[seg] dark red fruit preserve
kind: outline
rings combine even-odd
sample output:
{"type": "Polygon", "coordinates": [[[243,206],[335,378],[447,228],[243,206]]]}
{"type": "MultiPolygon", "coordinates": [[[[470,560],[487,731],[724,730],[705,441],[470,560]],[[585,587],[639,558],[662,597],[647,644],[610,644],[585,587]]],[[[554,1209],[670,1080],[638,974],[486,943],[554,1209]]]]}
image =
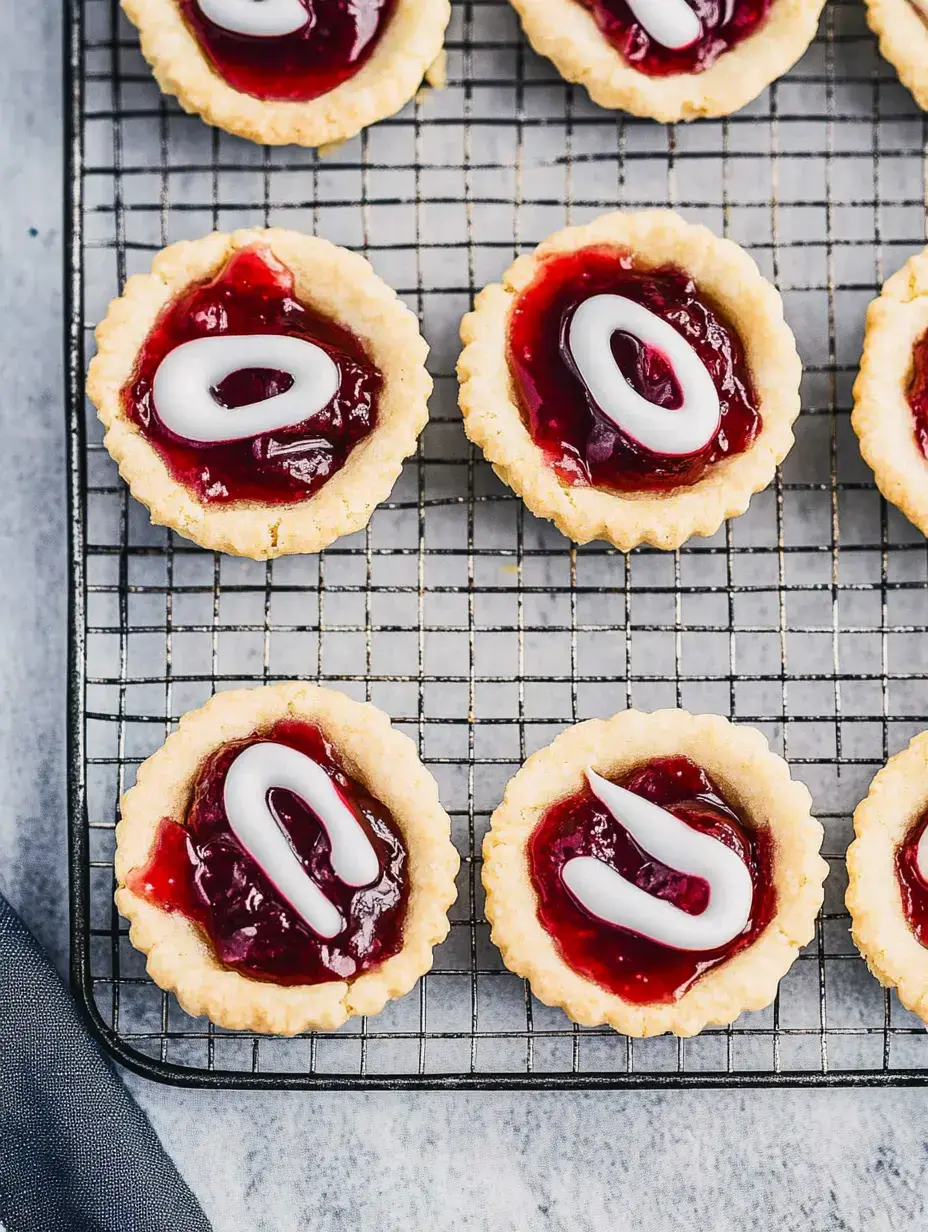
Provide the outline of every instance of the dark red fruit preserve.
{"type": "Polygon", "coordinates": [[[702,35],[686,48],[672,50],[653,40],[645,28],[634,16],[626,0],[579,0],[591,12],[600,30],[630,65],[649,76],[662,76],[700,72],[710,67],[726,52],[757,31],[767,16],[774,0],[686,0],[701,20],[702,35]]]}
{"type": "MultiPolygon", "coordinates": [[[[556,255],[544,261],[531,284],[518,297],[511,313],[509,328],[509,365],[516,396],[529,432],[563,482],[626,492],[664,491],[696,483],[711,465],[747,449],[759,433],[762,422],[743,346],[735,329],[700,293],[686,272],[670,266],[647,270],[638,268],[631,253],[604,246],[556,255]],[[582,301],[599,294],[616,294],[637,302],[669,323],[688,340],[709,371],[720,396],[721,422],[715,437],[702,452],[680,458],[656,454],[620,431],[591,398],[572,364],[566,340],[573,314],[582,301]]],[[[683,397],[668,360],[660,352],[622,331],[612,338],[612,352],[623,375],[640,395],[658,406],[679,410],[683,397]]]]}
{"type": "Polygon", "coordinates": [[[925,813],[913,828],[909,835],[896,851],[896,871],[900,889],[904,915],[921,945],[928,947],[928,886],[919,871],[917,855],[918,843],[928,824],[928,813],[925,813]]]}
{"type": "Polygon", "coordinates": [[[306,10],[305,27],[285,36],[246,36],[223,28],[205,16],[197,0],[179,0],[182,14],[215,71],[234,89],[262,100],[303,102],[318,98],[353,77],[370,58],[395,8],[395,0],[300,0],[306,10]]]}
{"type": "Polygon", "coordinates": [[[165,910],[182,912],[204,928],[222,964],[252,978],[286,985],[354,979],[400,951],[409,893],[407,855],[398,827],[385,807],[343,772],[333,748],[318,728],[304,721],[284,720],[262,733],[222,746],[206,760],[200,771],[185,820],[163,819],[149,865],[130,874],[128,888],[165,910]],[[316,816],[296,794],[274,788],[267,799],[304,867],[348,923],[341,934],[325,941],[311,930],[281,896],[231,832],[223,805],[223,789],[228,768],[245,747],[268,740],[293,747],[323,766],[358,819],[378,854],[381,872],[379,882],[361,889],[346,886],[331,870],[329,837],[316,816]]]}
{"type": "MultiPolygon", "coordinates": [[[[343,466],[354,446],[374,429],[382,377],[353,333],[294,299],[294,276],[264,247],[239,250],[216,276],[187,290],[165,308],[139,352],[133,376],[122,391],[123,409],[161,456],[173,477],[206,504],[249,500],[266,504],[288,503],[311,496],[343,466]],[[192,443],[173,434],[160,420],[151,389],[159,366],[169,351],[195,338],[226,335],[287,334],[314,342],[332,357],[340,371],[340,388],[327,407],[307,421],[254,438],[211,444],[192,443]]],[[[211,392],[233,417],[235,408],[282,393],[293,383],[290,374],[267,369],[246,369],[231,374],[211,392]]]]}
{"type": "Polygon", "coordinates": [[[913,350],[913,373],[908,390],[908,402],[913,414],[916,440],[924,456],[928,459],[928,332],[915,343],[913,350]]]}
{"type": "Polygon", "coordinates": [[[668,1003],[678,998],[703,974],[751,944],[772,920],[777,905],[772,880],[772,854],[768,834],[745,825],[704,770],[685,757],[654,759],[618,781],[621,786],[657,804],[696,829],[715,837],[738,854],[749,869],[754,886],[753,910],[744,931],[725,947],[711,951],[692,952],[676,950],[600,920],[580,905],[563,883],[562,868],[573,857],[590,856],[607,862],[633,884],[695,916],[708,907],[710,886],[703,879],[679,873],[646,853],[589,788],[548,808],[529,841],[528,855],[540,923],[552,937],[566,965],[624,999],[637,1004],[668,1003]]]}

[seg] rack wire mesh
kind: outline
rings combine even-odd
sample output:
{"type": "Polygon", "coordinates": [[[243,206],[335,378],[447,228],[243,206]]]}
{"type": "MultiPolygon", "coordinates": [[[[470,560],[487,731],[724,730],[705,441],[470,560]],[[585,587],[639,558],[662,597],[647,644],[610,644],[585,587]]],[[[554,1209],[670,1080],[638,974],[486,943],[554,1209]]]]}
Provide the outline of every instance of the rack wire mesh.
{"type": "Polygon", "coordinates": [[[70,0],[70,493],[72,505],[71,806],[73,980],[100,1038],[120,1061],[154,1078],[201,1086],[664,1086],[921,1083],[926,1078],[928,1036],[869,975],[851,943],[843,907],[843,861],[852,811],[877,767],[928,721],[928,555],[924,539],[879,497],[855,447],[848,416],[865,307],[883,278],[925,243],[926,124],[865,31],[860,4],[833,0],[801,65],[743,112],[724,121],[664,127],[599,110],[528,49],[506,0],[458,0],[449,34],[449,83],[324,158],[303,150],[260,148],[208,128],[160,95],[115,0],[70,0]],[[459,900],[434,969],[402,1002],[333,1035],[281,1040],[226,1032],[188,1017],[148,979],[112,904],[114,831],[119,795],[181,714],[224,687],[295,678],[317,680],[378,703],[412,735],[439,782],[462,857],[459,900]],[[464,437],[454,399],[458,322],[476,290],[556,227],[617,207],[671,206],[746,245],[781,289],[806,367],[796,446],[771,488],[713,538],[670,553],[573,547],[505,490],[464,437]],[[813,792],[832,872],[815,938],[784,981],[775,1006],[692,1040],[637,1040],[573,1026],[502,968],[483,917],[479,852],[488,817],[520,761],[569,723],[629,706],[709,709],[761,727],[813,792]],[[367,529],[320,554],[259,565],[203,551],[149,523],[117,477],[82,389],[94,325],[124,281],[168,241],[249,223],[293,225],[362,251],[421,316],[437,390],[418,452],[367,529]]]}

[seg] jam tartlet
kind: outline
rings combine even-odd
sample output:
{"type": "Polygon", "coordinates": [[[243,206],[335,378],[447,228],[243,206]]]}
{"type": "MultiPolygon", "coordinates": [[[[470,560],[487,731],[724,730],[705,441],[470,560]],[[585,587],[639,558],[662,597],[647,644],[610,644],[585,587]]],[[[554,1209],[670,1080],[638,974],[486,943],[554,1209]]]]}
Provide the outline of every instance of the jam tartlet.
{"type": "Polygon", "coordinates": [[[825,0],[626,0],[511,0],[533,49],[553,62],[563,77],[584,86],[597,104],[666,122],[728,115],[752,101],[771,83],[786,73],[804,54],[814,37],[825,0]]]}
{"type": "Polygon", "coordinates": [[[187,714],[162,747],[140,767],[135,786],[124,795],[116,838],[117,907],[129,919],[131,944],[147,955],[149,975],[192,1015],[205,1015],[222,1027],[289,1035],[310,1029],[333,1030],[353,1016],[378,1014],[389,999],[405,995],[432,966],[432,949],[446,937],[459,860],[434,781],[420,761],[410,739],[393,729],[385,713],[330,690],[298,683],[216,694],[202,709],[187,714]]]}
{"type": "Polygon", "coordinates": [[[899,508],[922,533],[928,535],[928,249],[913,257],[884,284],[881,295],[872,302],[867,310],[865,339],[859,374],[855,383],[852,425],[859,439],[861,454],[873,471],[878,488],[886,499],[899,508]]]}
{"type": "Polygon", "coordinates": [[[674,710],[645,714],[633,711],[576,725],[532,756],[508,785],[484,843],[484,882],[492,937],[509,969],[529,980],[535,996],[586,1026],[608,1024],[624,1034],[641,1037],[667,1032],[689,1037],[709,1025],[731,1024],[743,1010],[763,1008],[774,999],[779,982],[813,934],[828,867],[818,855],[824,832],[810,812],[811,797],[756,729],[734,726],[722,718],[674,710]]]}
{"type": "Polygon", "coordinates": [[[89,367],[87,390],[107,431],[103,441],[136,499],[148,507],[153,522],[170,527],[202,546],[256,559],[319,551],[339,537],[364,528],[377,504],[387,498],[427,419],[431,380],[424,367],[428,351],[415,317],[363,258],[320,239],[285,230],[240,230],[175,244],[156,255],[150,274],[132,276],[96,331],[97,353],[89,367]]]}
{"type": "Polygon", "coordinates": [[[902,83],[910,92],[921,108],[928,109],[928,0],[865,0],[868,25],[879,38],[880,53],[895,68],[902,83]]]}
{"type": "Polygon", "coordinates": [[[444,67],[443,37],[450,18],[450,0],[275,0],[122,0],[122,7],[139,31],[141,49],[162,91],[176,97],[184,109],[236,135],[268,145],[295,144],[310,147],[328,146],[352,138],[363,128],[397,112],[413,98],[425,78],[433,85],[443,85],[444,67]]]}
{"type": "Polygon", "coordinates": [[[725,518],[744,513],[753,494],[767,486],[793,443],[792,425],[799,412],[800,360],[777,293],[744,250],[669,211],[607,214],[589,224],[560,231],[509,267],[501,283],[483,289],[462,324],[463,352],[459,360],[460,398],[466,433],[534,514],[551,519],[565,535],[582,544],[599,537],[626,551],[642,543],[674,549],[692,535],[715,534],[725,518]]]}
{"type": "Polygon", "coordinates": [[[901,1004],[928,1023],[928,836],[928,731],[914,737],[907,748],[890,759],[874,778],[867,795],[854,812],[855,839],[847,851],[848,884],[846,904],[851,916],[853,939],[871,971],[884,987],[895,988],[901,1004]]]}

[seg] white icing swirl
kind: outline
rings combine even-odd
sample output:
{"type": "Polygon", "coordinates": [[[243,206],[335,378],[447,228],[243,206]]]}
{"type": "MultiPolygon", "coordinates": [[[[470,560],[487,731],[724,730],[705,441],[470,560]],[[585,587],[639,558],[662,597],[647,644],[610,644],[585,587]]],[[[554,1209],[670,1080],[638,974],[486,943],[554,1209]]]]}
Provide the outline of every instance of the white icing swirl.
{"type": "Polygon", "coordinates": [[[627,435],[652,452],[667,456],[686,456],[699,452],[711,442],[719,428],[721,413],[719,396],[710,374],[693,348],[671,325],[638,303],[619,295],[603,294],[590,297],[575,310],[569,329],[568,346],[578,374],[601,411],[627,435]],[[614,334],[621,331],[662,352],[671,365],[682,392],[682,405],[676,410],[651,403],[630,386],[617,364],[610,345],[614,334]]]}
{"type": "Polygon", "coordinates": [[[346,925],[341,913],[305,870],[268,803],[268,794],[274,787],[290,790],[306,803],[324,827],[331,843],[331,863],[334,874],[346,885],[359,888],[376,882],[381,871],[377,854],[353,812],[346,805],[328,774],[316,762],[296,749],[269,741],[248,746],[235,758],[226,775],[223,796],[224,809],[233,834],[279,892],[313,931],[326,940],[337,936],[346,925]]]}
{"type": "Polygon", "coordinates": [[[632,884],[613,868],[596,857],[576,857],[566,861],[561,874],[567,889],[587,911],[606,922],[675,949],[686,951],[710,951],[726,945],[743,931],[750,917],[753,900],[753,884],[748,868],[737,854],[720,841],[693,828],[659,806],[612,783],[588,767],[587,776],[592,791],[634,839],[651,856],[677,871],[706,880],[710,890],[709,904],[700,915],[692,915],[632,884]]]}
{"type": "Polygon", "coordinates": [[[696,41],[703,34],[701,21],[693,9],[683,0],[626,0],[633,15],[652,40],[669,50],[682,50],[696,41]]]}
{"type": "Polygon", "coordinates": [[[277,37],[297,32],[308,24],[310,15],[300,0],[196,0],[201,11],[213,23],[230,32],[253,37],[277,37]]]}
{"type": "Polygon", "coordinates": [[[335,362],[322,348],[307,340],[286,335],[258,334],[209,336],[187,342],[168,352],[156,371],[153,384],[154,405],[160,419],[171,432],[189,442],[204,444],[247,439],[303,422],[325,408],[338,391],[339,371],[335,362]],[[211,391],[232,373],[249,368],[283,370],[293,378],[293,385],[283,393],[230,410],[221,406],[211,391]]]}

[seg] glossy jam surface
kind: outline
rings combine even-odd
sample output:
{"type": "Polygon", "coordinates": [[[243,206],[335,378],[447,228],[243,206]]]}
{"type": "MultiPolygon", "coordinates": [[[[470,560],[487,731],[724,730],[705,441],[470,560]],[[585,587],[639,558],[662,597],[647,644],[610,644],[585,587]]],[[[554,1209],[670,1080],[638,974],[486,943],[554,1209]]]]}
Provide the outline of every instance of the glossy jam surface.
{"type": "Polygon", "coordinates": [[[636,20],[626,0],[579,0],[591,12],[599,28],[607,39],[634,68],[649,76],[661,76],[700,72],[710,67],[726,52],[754,33],[766,18],[774,0],[687,0],[701,21],[702,34],[695,42],[682,49],[671,50],[650,38],[644,26],[636,20]]]}
{"type": "Polygon", "coordinates": [[[925,813],[896,852],[896,871],[900,889],[904,914],[921,945],[928,947],[928,885],[919,872],[917,854],[918,844],[922,834],[928,826],[928,813],[925,813]]]}
{"type": "Polygon", "coordinates": [[[908,402],[913,415],[916,441],[923,455],[928,459],[928,332],[915,343],[913,350],[913,373],[908,390],[908,402]]]}
{"type": "Polygon", "coordinates": [[[679,951],[604,922],[583,908],[565,887],[561,873],[567,860],[581,855],[602,859],[640,888],[696,916],[708,907],[709,885],[703,879],[680,873],[648,855],[588,788],[546,810],[529,843],[529,861],[539,921],[554,940],[564,963],[609,991],[637,1004],[667,1003],[677,999],[703,974],[752,943],[774,917],[776,901],[771,879],[772,855],[766,832],[751,830],[725,801],[705,771],[684,757],[653,760],[618,781],[627,789],[663,807],[688,824],[726,844],[744,860],[755,886],[751,916],[742,934],[720,950],[696,952],[679,951]]]}
{"type": "Polygon", "coordinates": [[[204,15],[197,0],[179,0],[182,14],[215,71],[234,89],[262,100],[309,101],[328,93],[355,75],[370,58],[395,7],[395,0],[300,0],[307,12],[306,26],[294,33],[275,37],[248,37],[222,28],[204,15]]]}
{"type": "MultiPolygon", "coordinates": [[[[133,376],[122,392],[123,408],[164,460],[173,477],[201,501],[209,504],[248,500],[272,505],[308,498],[342,467],[353,447],[374,429],[382,375],[368,358],[360,341],[349,331],[294,299],[294,277],[265,247],[239,250],[213,279],[189,289],[166,307],[140,350],[133,376]],[[270,334],[288,334],[314,342],[328,352],[339,367],[340,390],[326,408],[306,422],[250,439],[212,444],[194,444],[172,434],[159,419],[151,388],[163,357],[182,343],[208,336],[270,334]]],[[[284,392],[293,382],[289,374],[265,369],[248,369],[232,373],[213,390],[213,396],[234,415],[234,408],[284,392]]]]}
{"type": "MultiPolygon", "coordinates": [[[[613,248],[590,248],[551,257],[542,264],[534,280],[518,297],[509,320],[509,363],[514,389],[527,429],[563,482],[624,492],[667,490],[696,483],[714,463],[747,449],[763,426],[741,339],[732,326],[701,296],[690,277],[674,267],[640,270],[630,254],[613,248]],[[593,402],[570,360],[566,339],[574,311],[586,298],[603,293],[620,295],[639,303],[669,323],[685,337],[706,366],[719,392],[722,415],[718,434],[702,452],[684,457],[669,457],[652,452],[620,431],[593,402]]],[[[682,401],[680,388],[664,355],[624,332],[613,334],[612,351],[624,376],[638,393],[656,405],[679,410],[682,401]]]]}
{"type": "Polygon", "coordinates": [[[341,770],[335,751],[317,727],[303,721],[285,720],[261,734],[222,746],[202,765],[184,823],[164,818],[149,865],[131,874],[127,884],[136,893],[168,911],[181,911],[204,928],[221,962],[247,976],[280,984],[315,983],[354,978],[400,952],[409,891],[406,848],[390,813],[341,770]],[[298,749],[324,767],[361,823],[378,856],[382,875],[376,884],[358,889],[346,886],[331,871],[329,838],[316,816],[295,794],[282,789],[271,790],[268,800],[304,867],[346,920],[346,929],[332,940],[323,941],[295,913],[231,833],[223,804],[223,787],[229,767],[242,748],[268,739],[298,749]]]}

